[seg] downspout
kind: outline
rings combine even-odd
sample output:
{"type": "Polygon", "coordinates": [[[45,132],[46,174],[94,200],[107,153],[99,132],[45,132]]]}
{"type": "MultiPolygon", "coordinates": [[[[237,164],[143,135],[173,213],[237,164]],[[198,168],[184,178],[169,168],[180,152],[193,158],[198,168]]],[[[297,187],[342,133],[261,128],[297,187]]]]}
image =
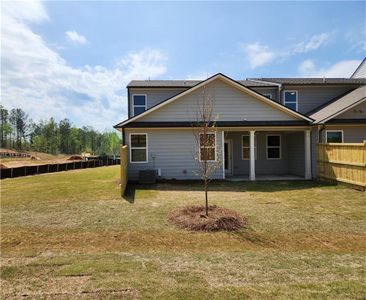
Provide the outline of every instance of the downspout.
{"type": "Polygon", "coordinates": [[[130,99],[131,101],[130,96],[130,91],[128,86],[127,88],[127,90],[128,94],[127,92],[128,96],[128,118],[132,117],[131,116],[130,109],[130,101],[131,103],[130,99]]]}
{"type": "Polygon", "coordinates": [[[126,128],[122,127],[122,146],[125,146],[126,145],[125,140],[125,129],[126,128]]]}
{"type": "Polygon", "coordinates": [[[321,135],[325,128],[325,124],[320,124],[322,125],[318,125],[321,126],[321,127],[320,131],[318,128],[318,142],[321,143],[322,141],[322,137],[321,139],[322,135],[321,135]]]}
{"type": "Polygon", "coordinates": [[[279,97],[278,95],[279,99],[279,103],[282,104],[281,94],[282,90],[282,84],[280,84],[278,85],[279,97]]]}

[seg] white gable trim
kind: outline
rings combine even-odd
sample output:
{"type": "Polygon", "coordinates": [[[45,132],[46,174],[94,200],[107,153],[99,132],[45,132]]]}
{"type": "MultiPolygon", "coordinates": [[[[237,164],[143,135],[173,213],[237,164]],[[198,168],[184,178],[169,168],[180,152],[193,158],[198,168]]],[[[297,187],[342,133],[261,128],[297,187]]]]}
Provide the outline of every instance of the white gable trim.
{"type": "Polygon", "coordinates": [[[366,97],[365,97],[356,102],[351,105],[350,105],[335,113],[327,117],[322,120],[321,120],[316,123],[323,123],[328,121],[332,119],[345,112],[346,112],[356,106],[362,103],[366,100],[366,97]]]}
{"type": "Polygon", "coordinates": [[[312,119],[290,109],[286,107],[279,103],[273,101],[264,96],[261,95],[242,85],[236,81],[220,73],[219,73],[201,82],[189,89],[163,102],[162,102],[140,114],[125,121],[116,126],[122,126],[141,118],[162,107],[182,97],[195,91],[205,85],[208,84],[217,79],[219,79],[236,88],[252,96],[257,99],[262,101],[292,116],[308,121],[312,122],[312,119]]]}

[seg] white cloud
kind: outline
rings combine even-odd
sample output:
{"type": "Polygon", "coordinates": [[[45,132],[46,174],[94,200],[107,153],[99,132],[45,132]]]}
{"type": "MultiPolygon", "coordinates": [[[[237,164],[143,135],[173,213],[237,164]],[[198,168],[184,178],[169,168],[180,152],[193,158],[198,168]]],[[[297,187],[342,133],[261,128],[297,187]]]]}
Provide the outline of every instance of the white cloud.
{"type": "Polygon", "coordinates": [[[329,33],[322,33],[320,34],[314,35],[307,41],[291,45],[283,49],[272,49],[268,46],[262,44],[258,42],[246,44],[241,44],[241,47],[244,52],[249,63],[251,68],[254,69],[262,66],[267,65],[275,60],[282,60],[301,53],[304,53],[315,50],[326,44],[330,40],[331,34],[329,33]]]}
{"type": "Polygon", "coordinates": [[[88,42],[88,41],[84,36],[80,34],[75,31],[66,31],[65,33],[68,39],[73,42],[76,43],[80,44],[84,44],[88,42]]]}
{"type": "Polygon", "coordinates": [[[276,56],[274,52],[269,50],[268,47],[257,42],[255,43],[242,45],[242,48],[246,54],[248,60],[249,60],[250,66],[253,70],[254,69],[258,67],[263,66],[273,61],[276,56]]]}
{"type": "Polygon", "coordinates": [[[131,79],[142,78],[153,78],[166,73],[166,57],[161,51],[154,49],[145,49],[129,53],[124,56],[111,68],[106,68],[102,66],[85,66],[81,68],[72,67],[56,52],[49,47],[41,36],[32,32],[28,22],[43,22],[49,19],[42,5],[38,2],[31,2],[32,15],[28,12],[29,3],[17,2],[17,9],[12,8],[13,2],[2,2],[2,21],[2,45],[1,58],[2,62],[1,75],[1,94],[2,104],[8,108],[19,107],[25,110],[34,120],[45,119],[52,116],[58,119],[67,117],[78,125],[91,125],[98,129],[111,129],[111,126],[127,117],[127,107],[125,86],[131,79]]]}
{"type": "Polygon", "coordinates": [[[317,35],[313,35],[307,42],[302,42],[295,45],[294,49],[294,53],[303,53],[318,49],[320,47],[328,42],[330,38],[330,34],[328,33],[322,33],[317,35]]]}
{"type": "Polygon", "coordinates": [[[316,77],[320,78],[324,77],[333,78],[331,77],[345,78],[349,78],[353,73],[361,62],[360,60],[346,60],[340,61],[326,68],[317,68],[314,62],[310,60],[305,60],[300,64],[298,69],[301,76],[304,77],[316,77]]]}

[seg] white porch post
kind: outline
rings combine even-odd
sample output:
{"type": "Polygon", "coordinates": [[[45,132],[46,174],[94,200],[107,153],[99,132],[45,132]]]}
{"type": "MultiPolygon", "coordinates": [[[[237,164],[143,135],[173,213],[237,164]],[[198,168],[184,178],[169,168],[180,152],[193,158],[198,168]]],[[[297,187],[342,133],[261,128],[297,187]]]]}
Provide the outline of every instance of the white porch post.
{"type": "Polygon", "coordinates": [[[311,141],[310,143],[311,137],[311,131],[309,130],[305,130],[305,135],[304,133],[305,139],[305,179],[308,180],[312,178],[311,169],[311,141]]]}
{"type": "Polygon", "coordinates": [[[255,144],[254,137],[255,131],[251,130],[250,133],[250,180],[253,181],[255,180],[255,144]]]}
{"type": "Polygon", "coordinates": [[[222,140],[222,149],[221,147],[222,151],[222,178],[225,179],[225,134],[223,130],[222,132],[222,136],[221,134],[222,140]]]}

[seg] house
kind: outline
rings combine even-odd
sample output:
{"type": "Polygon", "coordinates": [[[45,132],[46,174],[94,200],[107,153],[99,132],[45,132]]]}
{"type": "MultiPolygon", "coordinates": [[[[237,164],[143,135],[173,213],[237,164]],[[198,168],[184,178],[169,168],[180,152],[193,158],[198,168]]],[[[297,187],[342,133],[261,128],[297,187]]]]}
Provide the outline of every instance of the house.
{"type": "MultiPolygon", "coordinates": [[[[213,176],[216,179],[248,179],[252,180],[269,179],[311,179],[316,177],[316,142],[333,142],[338,143],[361,142],[366,139],[366,78],[252,78],[237,81],[220,73],[202,81],[184,80],[133,80],[128,85],[128,118],[114,127],[122,132],[124,142],[128,147],[128,179],[137,180],[141,170],[156,170],[160,178],[183,180],[197,179],[197,149],[200,149],[194,133],[197,120],[197,106],[204,90],[209,92],[212,98],[215,121],[215,128],[210,134],[212,149],[208,154],[210,160],[215,161],[220,165],[213,176]]],[[[198,159],[203,158],[199,152],[198,159]]]]}

